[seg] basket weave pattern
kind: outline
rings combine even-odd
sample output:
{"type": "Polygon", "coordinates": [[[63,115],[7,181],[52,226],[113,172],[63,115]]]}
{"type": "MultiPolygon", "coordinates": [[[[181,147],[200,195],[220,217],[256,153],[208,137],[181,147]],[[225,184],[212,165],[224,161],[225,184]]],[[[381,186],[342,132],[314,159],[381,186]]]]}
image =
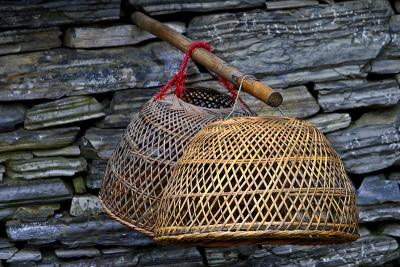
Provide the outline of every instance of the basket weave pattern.
{"type": "MultiPolygon", "coordinates": [[[[210,89],[202,88],[193,89],[187,88],[181,100],[172,93],[159,100],[153,98],[144,105],[136,118],[130,123],[110,159],[103,179],[99,197],[105,211],[112,217],[128,226],[145,234],[152,236],[155,223],[155,216],[159,203],[161,191],[166,185],[168,179],[171,175],[173,167],[191,138],[208,123],[224,117],[230,112],[233,104],[232,98],[226,95],[210,89]]],[[[235,113],[239,115],[252,115],[240,106],[235,113]]]]}
{"type": "Polygon", "coordinates": [[[307,122],[293,118],[246,117],[214,122],[208,125],[194,137],[177,163],[161,200],[160,211],[155,231],[155,240],[161,243],[176,243],[196,245],[235,245],[249,243],[292,244],[324,244],[346,242],[357,239],[358,221],[354,190],[350,181],[345,172],[342,162],[324,135],[307,122]]]}

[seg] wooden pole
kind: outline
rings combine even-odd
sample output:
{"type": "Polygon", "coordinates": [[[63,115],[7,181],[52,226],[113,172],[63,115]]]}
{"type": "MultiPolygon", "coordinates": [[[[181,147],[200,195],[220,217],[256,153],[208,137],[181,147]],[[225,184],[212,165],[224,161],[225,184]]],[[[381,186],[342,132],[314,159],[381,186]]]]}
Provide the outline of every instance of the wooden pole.
{"type": "MultiPolygon", "coordinates": [[[[202,48],[197,48],[192,53],[191,57],[197,62],[216,74],[221,76],[229,81],[238,87],[243,79],[243,82],[242,89],[248,93],[264,102],[270,106],[275,107],[279,106],[282,102],[283,99],[280,93],[273,91],[273,89],[259,81],[248,76],[244,78],[245,74],[232,66],[229,65],[214,54],[202,48]]],[[[192,41],[169,27],[154,19],[140,12],[133,12],[131,16],[132,21],[139,27],[151,33],[161,39],[173,45],[185,53],[192,41]]]]}

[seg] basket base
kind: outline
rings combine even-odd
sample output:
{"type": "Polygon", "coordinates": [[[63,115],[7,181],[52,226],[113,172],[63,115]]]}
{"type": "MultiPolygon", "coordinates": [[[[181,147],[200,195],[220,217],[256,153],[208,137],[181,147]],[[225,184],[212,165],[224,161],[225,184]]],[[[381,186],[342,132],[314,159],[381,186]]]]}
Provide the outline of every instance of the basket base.
{"type": "Polygon", "coordinates": [[[119,217],[112,211],[108,208],[106,204],[102,201],[101,196],[99,196],[99,201],[103,209],[107,214],[108,216],[126,226],[127,226],[132,229],[148,236],[153,237],[154,235],[154,233],[153,232],[143,228],[139,227],[138,226],[124,220],[119,217]]]}
{"type": "Polygon", "coordinates": [[[214,232],[195,234],[185,234],[170,236],[160,236],[153,239],[160,244],[172,244],[186,246],[234,246],[250,244],[287,245],[285,244],[300,245],[325,245],[345,243],[354,241],[359,238],[359,234],[351,234],[338,231],[295,230],[291,231],[260,231],[238,232],[214,232]]]}

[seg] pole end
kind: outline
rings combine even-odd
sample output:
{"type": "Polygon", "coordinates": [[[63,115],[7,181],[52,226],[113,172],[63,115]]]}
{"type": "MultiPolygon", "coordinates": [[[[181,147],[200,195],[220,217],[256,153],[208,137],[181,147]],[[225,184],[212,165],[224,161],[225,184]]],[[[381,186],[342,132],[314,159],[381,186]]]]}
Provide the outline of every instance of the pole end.
{"type": "Polygon", "coordinates": [[[272,92],[268,97],[266,104],[272,107],[277,107],[281,105],[283,101],[283,97],[282,97],[281,93],[277,92],[272,92]]]}

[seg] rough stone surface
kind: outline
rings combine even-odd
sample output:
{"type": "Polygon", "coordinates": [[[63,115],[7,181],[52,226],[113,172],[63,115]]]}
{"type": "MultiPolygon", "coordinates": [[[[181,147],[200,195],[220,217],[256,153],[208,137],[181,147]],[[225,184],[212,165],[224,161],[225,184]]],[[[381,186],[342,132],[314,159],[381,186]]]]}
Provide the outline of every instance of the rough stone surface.
{"type": "Polygon", "coordinates": [[[0,134],[0,153],[3,152],[13,151],[23,149],[41,149],[54,148],[66,146],[72,144],[75,140],[77,136],[80,129],[79,127],[68,127],[66,128],[61,128],[45,130],[29,131],[23,130],[19,130],[9,133],[4,133],[0,134]]]}
{"type": "Polygon", "coordinates": [[[6,260],[11,258],[18,250],[16,247],[7,247],[5,248],[0,248],[0,260],[6,260]]]}
{"type": "Polygon", "coordinates": [[[75,145],[71,146],[69,146],[61,148],[52,149],[48,149],[36,150],[32,151],[33,155],[37,157],[47,157],[66,156],[78,156],[80,155],[80,151],[79,146],[75,145]]]}
{"type": "MultiPolygon", "coordinates": [[[[282,104],[279,108],[285,116],[293,116],[301,118],[306,118],[311,116],[317,113],[320,108],[318,104],[314,98],[309,92],[305,86],[299,86],[297,87],[293,87],[282,90],[275,90],[282,94],[284,100],[282,104]]],[[[268,106],[263,102],[249,95],[242,94],[244,95],[243,99],[245,100],[248,105],[250,105],[252,110],[261,116],[266,115],[281,115],[280,111],[276,108],[272,108],[268,106]]]]}
{"type": "Polygon", "coordinates": [[[24,105],[16,103],[10,103],[8,104],[4,103],[0,103],[0,133],[6,131],[13,130],[16,125],[22,123],[24,120],[25,116],[26,108],[24,105]]]}
{"type": "Polygon", "coordinates": [[[39,242],[43,244],[57,241],[71,247],[83,247],[95,245],[102,245],[107,246],[111,245],[126,246],[141,246],[153,244],[152,239],[129,229],[121,224],[111,219],[105,217],[95,218],[73,218],[66,217],[59,219],[51,219],[45,222],[35,223],[23,223],[15,221],[8,221],[6,227],[7,234],[10,240],[19,241],[39,242]]]}
{"type": "Polygon", "coordinates": [[[89,149],[93,148],[98,158],[103,159],[108,159],[112,154],[119,140],[123,133],[124,133],[125,129],[109,129],[91,128],[86,131],[84,137],[85,141],[84,142],[84,149],[89,149]]]}
{"type": "Polygon", "coordinates": [[[320,114],[310,118],[307,120],[310,122],[322,132],[325,133],[333,132],[337,130],[349,127],[349,126],[351,122],[351,118],[348,113],[332,113],[328,114],[320,114]]]}
{"type": "Polygon", "coordinates": [[[378,266],[397,258],[399,255],[399,246],[396,240],[391,237],[380,235],[373,235],[363,237],[352,243],[340,245],[309,247],[305,246],[274,246],[258,251],[247,260],[246,264],[253,266],[341,266],[345,265],[350,266],[378,266]]]}
{"type": "Polygon", "coordinates": [[[3,163],[9,160],[28,159],[29,159],[33,158],[33,154],[31,152],[22,150],[20,151],[11,151],[0,153],[0,162],[3,163]]]}
{"type": "Polygon", "coordinates": [[[76,158],[54,157],[48,157],[46,158],[35,158],[28,160],[19,160],[11,161],[7,162],[6,167],[6,173],[8,177],[13,178],[34,179],[52,177],[74,176],[77,173],[81,172],[86,171],[87,167],[86,159],[82,158],[76,158]]]}
{"type": "Polygon", "coordinates": [[[65,124],[97,118],[102,117],[105,115],[102,111],[103,107],[94,97],[86,96],[77,96],[62,99],[37,105],[27,111],[24,125],[26,129],[36,129],[65,124]]]}
{"type": "Polygon", "coordinates": [[[103,211],[99,200],[97,196],[91,195],[84,195],[80,196],[74,196],[71,203],[70,214],[73,216],[84,216],[82,217],[89,216],[95,216],[101,214],[103,211]]]}
{"type": "Polygon", "coordinates": [[[307,6],[318,5],[319,3],[318,1],[314,0],[292,0],[274,1],[275,0],[270,1],[266,0],[266,5],[267,9],[271,10],[276,9],[280,9],[295,8],[307,6]]]}
{"type": "Polygon", "coordinates": [[[98,249],[89,247],[87,248],[82,248],[72,249],[60,248],[55,250],[55,253],[57,257],[62,258],[70,258],[89,257],[96,257],[101,255],[100,251],[98,249]]]}
{"type": "Polygon", "coordinates": [[[60,178],[50,179],[19,182],[10,184],[6,183],[0,184],[0,208],[14,206],[16,205],[46,203],[67,200],[72,198],[72,194],[71,190],[60,178]]]}
{"type": "Polygon", "coordinates": [[[12,1],[3,3],[0,7],[0,28],[19,27],[23,26],[30,27],[42,27],[67,24],[72,23],[84,23],[108,20],[119,18],[120,10],[120,0],[94,0],[84,1],[80,0],[74,1],[72,6],[71,1],[59,0],[48,0],[40,1],[28,0],[26,1],[18,2],[12,1]]]}
{"type": "Polygon", "coordinates": [[[150,251],[152,250],[143,250],[135,251],[123,254],[108,255],[92,259],[74,261],[62,264],[66,267],[81,267],[92,266],[96,267],[107,266],[149,266],[162,267],[167,266],[174,267],[178,266],[185,267],[191,267],[204,266],[201,255],[196,248],[159,248],[161,249],[150,251]]]}
{"type": "Polygon", "coordinates": [[[400,237],[400,224],[398,223],[387,223],[389,224],[385,224],[381,229],[382,229],[382,233],[386,235],[392,236],[398,238],[400,237]]]}
{"type": "Polygon", "coordinates": [[[333,146],[342,158],[344,162],[347,171],[351,173],[367,173],[385,168],[396,164],[400,159],[400,103],[396,107],[389,109],[375,111],[366,113],[350,127],[327,135],[333,146]]]}
{"type": "Polygon", "coordinates": [[[375,176],[371,176],[369,177],[365,177],[361,185],[357,190],[357,205],[371,205],[384,203],[389,202],[400,202],[400,192],[398,183],[396,181],[380,179],[382,178],[375,176]]]}
{"type": "Polygon", "coordinates": [[[3,175],[5,171],[5,170],[4,166],[0,164],[0,182],[4,181],[3,180],[3,175]]]}
{"type": "Polygon", "coordinates": [[[101,180],[104,174],[107,164],[107,160],[93,160],[89,163],[88,170],[88,174],[86,180],[86,186],[91,189],[99,189],[101,184],[101,180]]]}
{"type": "Polygon", "coordinates": [[[26,248],[22,249],[16,253],[9,259],[6,261],[10,263],[15,262],[35,261],[39,261],[43,258],[42,257],[40,250],[33,248],[26,248]]]}
{"type": "Polygon", "coordinates": [[[378,0],[380,1],[363,1],[341,2],[336,5],[320,5],[313,7],[299,8],[288,12],[259,10],[248,12],[222,13],[196,17],[189,23],[188,32],[190,38],[197,40],[209,40],[215,48],[215,52],[231,64],[247,72],[255,74],[259,77],[277,75],[307,68],[311,69],[316,67],[337,65],[352,61],[365,62],[376,57],[385,45],[389,44],[390,36],[388,31],[389,20],[393,12],[388,1],[378,0]]]}
{"type": "Polygon", "coordinates": [[[158,0],[129,0],[129,3],[133,6],[137,8],[143,8],[147,12],[154,15],[174,13],[181,12],[203,12],[219,10],[228,9],[248,8],[253,7],[261,7],[265,5],[265,1],[261,0],[216,0],[176,0],[168,1],[168,3],[164,3],[158,0]]]}
{"type": "Polygon", "coordinates": [[[18,207],[15,211],[12,218],[20,220],[22,222],[33,222],[44,221],[48,219],[50,217],[54,215],[55,211],[60,209],[60,204],[43,204],[45,205],[41,205],[22,207],[18,207]]]}
{"type": "MultiPolygon", "coordinates": [[[[63,44],[68,47],[77,48],[107,47],[129,45],[136,44],[147,40],[156,38],[155,36],[141,29],[135,25],[127,24],[129,25],[120,25],[105,27],[78,27],[70,28],[65,32],[63,44]]],[[[164,23],[168,26],[180,33],[184,33],[186,30],[186,25],[181,22],[174,22],[170,23],[164,23]]]]}
{"type": "Polygon", "coordinates": [[[78,176],[73,178],[73,185],[75,193],[81,194],[86,192],[86,188],[84,178],[82,176],[78,176]]]}
{"type": "Polygon", "coordinates": [[[5,56],[0,57],[0,101],[39,99],[57,99],[66,95],[81,95],[93,93],[101,93],[131,88],[140,88],[157,87],[163,85],[177,70],[183,54],[164,42],[158,42],[139,47],[126,47],[92,50],[59,49],[5,56]]]}
{"type": "Polygon", "coordinates": [[[400,98],[400,90],[399,85],[395,79],[391,79],[378,81],[368,81],[364,79],[354,79],[352,80],[346,80],[334,82],[320,83],[316,84],[315,89],[318,90],[318,102],[325,111],[330,112],[338,110],[371,106],[377,105],[386,106],[396,104],[400,98]]]}
{"type": "Polygon", "coordinates": [[[400,71],[400,59],[376,59],[378,60],[374,60],[371,64],[371,72],[377,74],[388,74],[399,73],[400,71]]]}
{"type": "Polygon", "coordinates": [[[53,27],[54,28],[32,29],[27,29],[6,31],[0,32],[0,55],[7,54],[48,49],[62,46],[61,43],[60,37],[62,33],[59,28],[53,27]]]}
{"type": "Polygon", "coordinates": [[[368,223],[385,221],[400,220],[400,204],[398,203],[387,203],[383,204],[373,205],[360,206],[358,207],[359,211],[359,215],[360,223],[368,223]]]}

